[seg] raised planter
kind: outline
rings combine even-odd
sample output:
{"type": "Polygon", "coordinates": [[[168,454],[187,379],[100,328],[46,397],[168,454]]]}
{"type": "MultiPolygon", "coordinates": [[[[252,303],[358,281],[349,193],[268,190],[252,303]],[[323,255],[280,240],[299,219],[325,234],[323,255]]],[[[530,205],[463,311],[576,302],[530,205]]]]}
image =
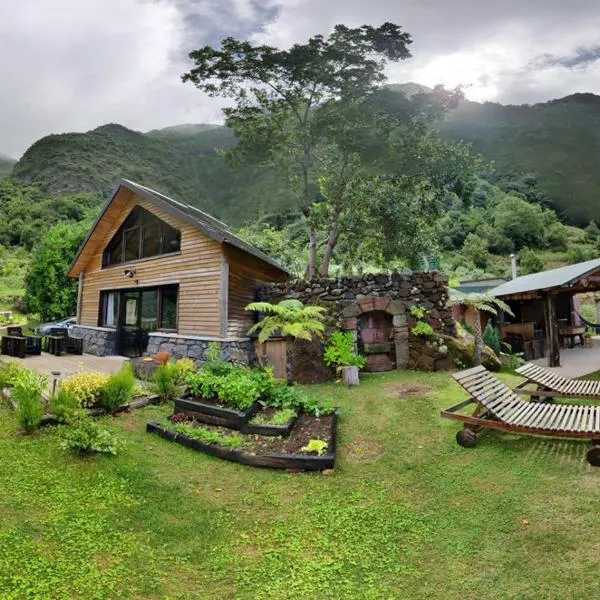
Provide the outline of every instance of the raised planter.
{"type": "Polygon", "coordinates": [[[175,413],[183,412],[201,422],[205,423],[227,427],[232,429],[241,430],[246,426],[248,422],[261,408],[260,402],[256,401],[247,409],[242,412],[236,410],[207,403],[190,397],[191,398],[181,398],[175,400],[175,413]]]}
{"type": "Polygon", "coordinates": [[[242,430],[243,433],[267,436],[289,436],[298,419],[298,414],[293,418],[285,425],[255,424],[248,422],[242,430]]]}
{"type": "Polygon", "coordinates": [[[166,429],[156,422],[147,423],[147,432],[156,434],[164,439],[178,443],[191,449],[234,462],[246,465],[295,471],[316,471],[334,468],[336,450],[337,424],[337,415],[333,414],[328,454],[321,456],[317,456],[293,454],[272,454],[256,455],[234,450],[211,444],[206,444],[182,434],[170,431],[166,429]]]}

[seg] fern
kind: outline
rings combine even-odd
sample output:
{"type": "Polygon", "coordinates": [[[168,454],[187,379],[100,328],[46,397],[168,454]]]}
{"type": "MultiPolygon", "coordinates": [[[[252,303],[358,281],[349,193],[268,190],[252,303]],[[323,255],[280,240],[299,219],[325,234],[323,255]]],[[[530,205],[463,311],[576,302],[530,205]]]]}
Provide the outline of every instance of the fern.
{"type": "Polygon", "coordinates": [[[314,336],[321,339],[324,332],[324,318],[325,308],[317,306],[306,306],[298,300],[284,300],[277,304],[273,304],[266,302],[255,302],[246,306],[245,310],[259,312],[266,316],[248,330],[248,334],[259,333],[258,340],[262,344],[277,332],[282,336],[311,341],[314,336]]]}

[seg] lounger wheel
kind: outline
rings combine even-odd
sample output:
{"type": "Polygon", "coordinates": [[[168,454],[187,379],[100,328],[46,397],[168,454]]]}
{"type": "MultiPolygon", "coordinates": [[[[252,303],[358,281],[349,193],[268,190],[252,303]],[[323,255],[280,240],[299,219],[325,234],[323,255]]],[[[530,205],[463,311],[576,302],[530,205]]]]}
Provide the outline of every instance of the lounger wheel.
{"type": "Polygon", "coordinates": [[[472,448],[476,446],[477,442],[477,435],[475,431],[471,428],[465,427],[457,432],[456,437],[456,441],[460,446],[468,448],[472,448]]]}
{"type": "Polygon", "coordinates": [[[600,445],[594,444],[588,449],[586,456],[587,461],[590,465],[598,467],[600,466],[600,445]]]}

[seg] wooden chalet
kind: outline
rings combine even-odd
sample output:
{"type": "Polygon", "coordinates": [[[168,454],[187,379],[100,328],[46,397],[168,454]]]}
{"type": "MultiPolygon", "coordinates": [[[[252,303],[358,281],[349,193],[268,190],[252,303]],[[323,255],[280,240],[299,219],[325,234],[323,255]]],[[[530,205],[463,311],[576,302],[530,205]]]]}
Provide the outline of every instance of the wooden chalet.
{"type": "Polygon", "coordinates": [[[286,280],[288,273],[281,265],[258,249],[232,234],[225,224],[192,206],[178,202],[151,189],[128,180],[122,180],[82,244],[68,274],[79,280],[76,335],[84,338],[84,351],[100,355],[113,354],[137,356],[165,349],[175,355],[191,355],[199,359],[209,340],[236,346],[247,340],[246,333],[254,318],[243,308],[255,298],[256,291],[263,283],[286,280]]]}
{"type": "Polygon", "coordinates": [[[539,358],[548,355],[548,366],[560,366],[560,352],[561,342],[566,345],[581,340],[585,327],[580,323],[577,294],[600,291],[600,258],[589,261],[516,278],[495,288],[488,293],[507,302],[515,314],[514,319],[505,314],[499,326],[503,338],[513,345],[513,349],[523,351],[526,359],[539,358]]]}

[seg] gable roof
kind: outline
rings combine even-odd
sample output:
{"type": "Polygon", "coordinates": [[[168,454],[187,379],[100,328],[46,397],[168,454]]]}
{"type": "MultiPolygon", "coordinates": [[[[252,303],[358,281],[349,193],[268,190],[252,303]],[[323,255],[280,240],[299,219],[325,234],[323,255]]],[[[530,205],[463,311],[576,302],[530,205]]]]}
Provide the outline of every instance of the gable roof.
{"type": "Polygon", "coordinates": [[[150,188],[126,179],[122,179],[112,195],[106,203],[101,213],[88,233],[80,247],[69,269],[69,275],[75,266],[85,247],[114,199],[122,188],[127,189],[168,214],[179,220],[195,227],[207,236],[221,244],[226,244],[237,248],[245,253],[253,256],[286,274],[290,272],[265,253],[232,233],[227,225],[197,208],[187,204],[179,202],[150,188]]]}
{"type": "Polygon", "coordinates": [[[589,261],[523,276],[507,282],[489,291],[490,295],[497,297],[505,296],[550,289],[570,285],[600,269],[600,259],[595,259],[589,261]]]}

